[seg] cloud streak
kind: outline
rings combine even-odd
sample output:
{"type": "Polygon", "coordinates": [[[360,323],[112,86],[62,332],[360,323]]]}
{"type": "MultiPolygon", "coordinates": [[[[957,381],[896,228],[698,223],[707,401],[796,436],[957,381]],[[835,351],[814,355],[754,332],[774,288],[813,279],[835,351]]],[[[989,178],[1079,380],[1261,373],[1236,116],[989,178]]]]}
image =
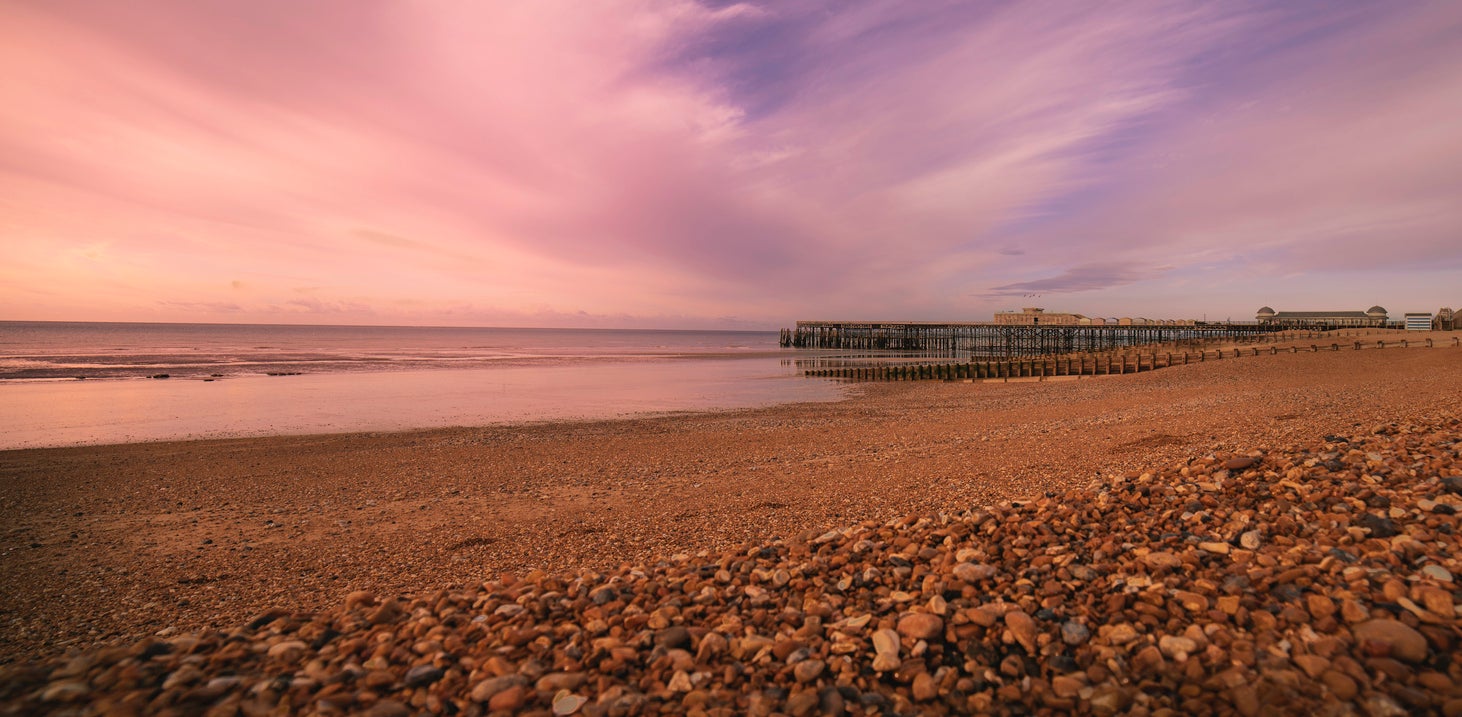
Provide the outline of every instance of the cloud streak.
{"type": "Polygon", "coordinates": [[[1008,296],[1049,293],[1084,313],[1154,313],[1153,302],[1176,315],[1247,310],[1257,298],[1193,290],[1228,276],[1273,277],[1342,299],[1332,277],[1379,266],[1397,278],[1375,302],[1420,301],[1456,283],[1462,132],[1450,119],[1462,111],[1462,10],[1447,4],[1358,5],[1135,2],[1122,4],[821,2],[710,5],[684,0],[483,4],[165,2],[166,7],[62,0],[0,6],[0,59],[8,73],[0,102],[0,220],[8,260],[0,264],[0,318],[297,320],[312,313],[384,323],[531,322],[703,325],[777,325],[801,316],[983,319],[1008,296]]]}

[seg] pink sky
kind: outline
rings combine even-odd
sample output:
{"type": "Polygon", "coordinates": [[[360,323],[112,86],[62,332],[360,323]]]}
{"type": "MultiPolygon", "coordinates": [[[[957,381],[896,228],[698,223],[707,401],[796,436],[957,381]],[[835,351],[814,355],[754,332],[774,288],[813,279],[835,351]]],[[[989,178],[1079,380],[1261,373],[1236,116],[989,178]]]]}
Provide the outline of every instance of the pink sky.
{"type": "Polygon", "coordinates": [[[776,328],[800,318],[987,320],[992,311],[1029,305],[1107,316],[1251,318],[1255,308],[1424,311],[1462,301],[1462,3],[1146,3],[782,2],[711,5],[679,0],[508,3],[316,1],[0,2],[0,319],[747,328],[776,328]]]}

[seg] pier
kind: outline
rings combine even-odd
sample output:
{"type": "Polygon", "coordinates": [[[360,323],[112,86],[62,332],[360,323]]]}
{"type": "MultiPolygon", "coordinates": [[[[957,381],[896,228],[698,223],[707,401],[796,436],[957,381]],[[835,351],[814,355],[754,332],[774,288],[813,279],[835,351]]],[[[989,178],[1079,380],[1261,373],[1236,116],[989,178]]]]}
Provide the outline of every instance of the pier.
{"type": "Polygon", "coordinates": [[[1073,325],[1048,326],[981,323],[878,322],[798,321],[794,329],[781,329],[780,346],[799,348],[899,351],[944,355],[952,357],[1011,358],[1101,352],[1144,345],[1217,340],[1246,340],[1277,331],[1280,327],[1258,324],[1213,324],[1073,325]]]}
{"type": "MultiPolygon", "coordinates": [[[[1075,378],[1138,373],[1182,365],[1286,353],[1399,348],[1433,348],[1437,345],[1431,337],[1418,341],[1406,339],[1389,342],[1380,339],[1373,346],[1368,342],[1358,341],[1339,343],[1258,347],[1252,346],[1210,350],[1202,348],[1195,353],[1157,350],[1090,355],[1084,354],[1034,358],[1012,358],[954,363],[924,363],[857,365],[835,365],[808,368],[803,371],[805,376],[861,381],[907,381],[930,380],[950,381],[1075,378]]],[[[1441,346],[1462,347],[1462,337],[1453,337],[1441,346]]],[[[1307,333],[1308,338],[1317,338],[1315,333],[1307,333]]]]}

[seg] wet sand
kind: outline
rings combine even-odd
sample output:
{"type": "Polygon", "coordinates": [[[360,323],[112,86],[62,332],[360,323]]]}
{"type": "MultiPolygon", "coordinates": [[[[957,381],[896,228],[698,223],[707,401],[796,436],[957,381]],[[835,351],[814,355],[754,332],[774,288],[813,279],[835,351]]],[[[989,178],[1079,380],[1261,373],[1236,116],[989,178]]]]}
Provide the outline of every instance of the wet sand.
{"type": "Polygon", "coordinates": [[[308,612],[337,604],[347,592],[418,593],[534,569],[611,568],[673,554],[800,536],[868,520],[963,509],[1085,484],[1096,476],[1152,470],[1191,456],[1257,450],[1457,411],[1462,350],[1442,347],[1268,356],[1177,367],[1143,374],[1051,383],[868,384],[847,402],[630,420],[446,429],[406,433],[284,437],[0,452],[0,606],[0,660],[29,660],[94,645],[237,624],[271,607],[308,612]]]}

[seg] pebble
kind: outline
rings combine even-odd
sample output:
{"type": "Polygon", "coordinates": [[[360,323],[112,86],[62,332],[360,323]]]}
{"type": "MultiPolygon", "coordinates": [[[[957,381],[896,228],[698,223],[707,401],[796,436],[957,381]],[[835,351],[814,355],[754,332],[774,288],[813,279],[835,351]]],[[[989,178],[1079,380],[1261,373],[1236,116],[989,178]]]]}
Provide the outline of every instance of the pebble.
{"type": "Polygon", "coordinates": [[[573,694],[567,690],[560,690],[555,696],[552,701],[552,710],[554,715],[571,715],[578,711],[582,706],[588,702],[588,698],[577,694],[573,694]]]}
{"type": "Polygon", "coordinates": [[[924,640],[933,639],[942,635],[944,626],[943,621],[939,616],[926,613],[911,613],[900,618],[897,625],[897,631],[900,635],[918,640],[924,640]]]}
{"type": "Polygon", "coordinates": [[[1259,462],[1258,458],[1247,456],[1239,456],[1226,460],[1223,466],[1226,470],[1233,471],[1241,471],[1249,468],[1255,465],[1259,462]]]}
{"type": "Polygon", "coordinates": [[[1077,646],[1086,642],[1090,637],[1090,630],[1083,624],[1073,621],[1067,621],[1062,624],[1061,631],[1062,639],[1065,644],[1072,646],[1077,646]]]}
{"type": "Polygon", "coordinates": [[[1405,661],[1415,663],[1423,662],[1427,658],[1428,648],[1426,638],[1412,628],[1397,620],[1383,618],[1366,621],[1353,627],[1352,631],[1357,642],[1363,645],[1372,644],[1385,648],[1384,653],[1405,661]]]}
{"type": "Polygon", "coordinates": [[[1019,610],[1014,610],[1007,613],[1004,618],[1007,628],[1013,636],[1016,642],[1022,646],[1028,654],[1035,654],[1037,649],[1036,642],[1036,627],[1032,618],[1024,612],[1019,610]]]}
{"type": "Polygon", "coordinates": [[[1263,535],[1261,531],[1257,530],[1250,530],[1243,533],[1240,537],[1240,546],[1246,550],[1254,551],[1259,549],[1263,544],[1263,535]]]}
{"type": "Polygon", "coordinates": [[[1453,583],[1453,577],[1452,573],[1442,566],[1435,564],[1428,564],[1421,569],[1422,574],[1433,579],[1449,583],[1453,583]]]}
{"type": "Polygon", "coordinates": [[[805,683],[814,681],[822,674],[825,668],[825,662],[818,659],[808,659],[797,663],[794,668],[794,675],[798,682],[805,683]]]}

